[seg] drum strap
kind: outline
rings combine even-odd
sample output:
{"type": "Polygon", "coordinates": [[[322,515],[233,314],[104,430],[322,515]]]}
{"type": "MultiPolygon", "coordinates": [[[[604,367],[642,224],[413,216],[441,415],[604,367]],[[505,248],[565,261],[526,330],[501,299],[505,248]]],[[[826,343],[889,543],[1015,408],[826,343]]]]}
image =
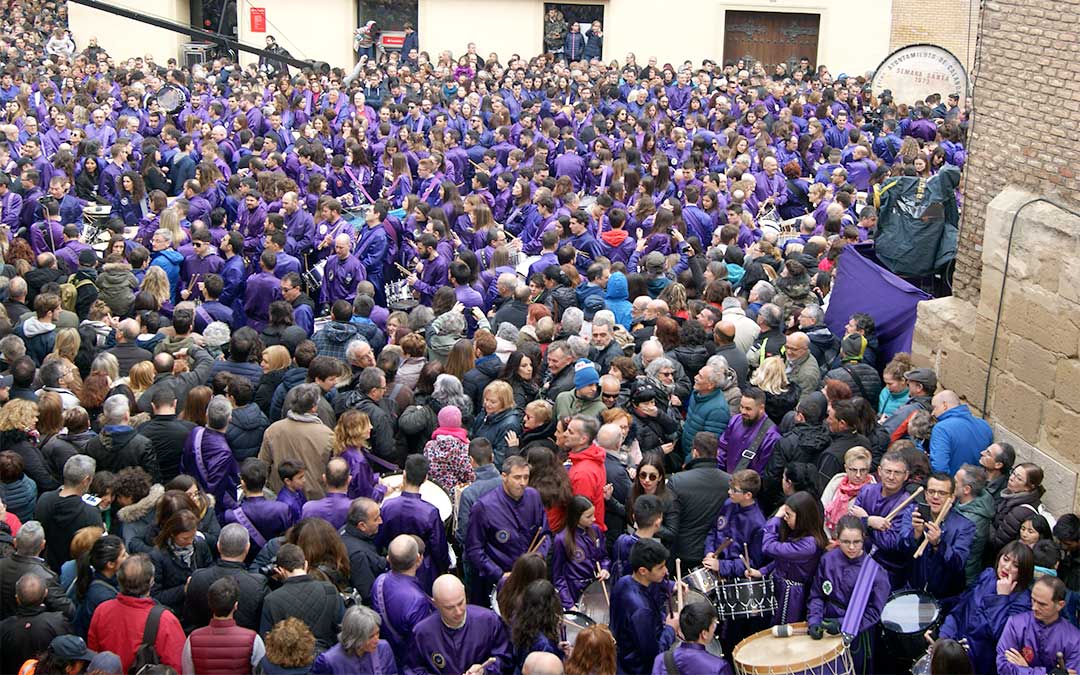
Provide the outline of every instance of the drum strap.
{"type": "Polygon", "coordinates": [[[251,539],[261,548],[267,544],[265,539],[243,510],[241,505],[238,505],[232,512],[237,522],[245,528],[251,536],[251,539]]]}
{"type": "Polygon", "coordinates": [[[665,652],[664,659],[664,664],[668,675],[681,675],[675,663],[674,655],[675,645],[673,645],[665,652]]]}
{"type": "Polygon", "coordinates": [[[742,454],[735,468],[732,473],[747,469],[758,453],[759,449],[764,437],[770,429],[776,425],[767,417],[764,418],[750,445],[742,454]]]}

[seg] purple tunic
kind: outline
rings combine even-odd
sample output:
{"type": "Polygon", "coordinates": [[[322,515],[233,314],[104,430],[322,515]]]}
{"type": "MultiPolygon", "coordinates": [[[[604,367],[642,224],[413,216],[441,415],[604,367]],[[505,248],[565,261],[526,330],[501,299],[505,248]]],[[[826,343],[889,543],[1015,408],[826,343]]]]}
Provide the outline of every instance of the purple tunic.
{"type": "Polygon", "coordinates": [[[66,242],[65,244],[55,251],[56,256],[58,260],[62,260],[68,265],[68,269],[73,272],[78,266],[78,255],[84,250],[93,250],[92,247],[74,239],[66,242]]]}
{"type": "Polygon", "coordinates": [[[997,644],[996,653],[997,672],[1001,675],[1043,675],[1057,666],[1057,652],[1063,652],[1066,668],[1073,671],[1080,670],[1080,630],[1060,617],[1048,626],[1036,620],[1032,611],[1027,611],[1009,618],[997,644]],[[1007,661],[1004,655],[1010,648],[1028,656],[1029,667],[1016,666],[1007,661]]]}
{"type": "Polygon", "coordinates": [[[937,547],[928,545],[920,558],[914,559],[913,554],[924,539],[915,540],[911,517],[914,510],[908,509],[902,515],[900,522],[893,524],[900,527],[902,550],[911,555],[907,571],[907,585],[912,588],[925,590],[938,599],[945,600],[963,593],[966,585],[965,566],[975,534],[975,525],[961,514],[951,510],[942,524],[942,534],[937,547]]]}
{"type": "Polygon", "coordinates": [[[54,252],[64,244],[63,231],[63,227],[59,220],[50,220],[36,222],[30,230],[30,240],[31,248],[36,256],[43,252],[54,252]]]}
{"type": "Polygon", "coordinates": [[[386,640],[380,639],[374,654],[366,654],[362,656],[347,653],[339,643],[320,655],[316,659],[309,672],[313,675],[395,675],[400,672],[391,647],[386,640]]]}
{"type": "Polygon", "coordinates": [[[968,654],[976,673],[990,673],[994,671],[994,649],[1010,616],[1031,611],[1030,591],[1022,588],[1007,596],[998,595],[996,587],[997,578],[996,569],[988,568],[981,573],[977,580],[960,599],[941,627],[939,638],[966,639],[970,647],[968,654]]]}
{"type": "Polygon", "coordinates": [[[302,509],[307,500],[306,495],[303,491],[297,492],[284,487],[277,493],[275,500],[280,503],[284,503],[289,506],[294,523],[302,518],[302,509]]]}
{"type": "MultiPolygon", "coordinates": [[[[843,620],[854,591],[860,570],[869,561],[874,561],[864,553],[854,560],[850,559],[837,547],[822,556],[818,569],[810,586],[807,619],[810,625],[819,624],[824,619],[834,619],[839,623],[843,620]]],[[[856,672],[866,672],[865,664],[869,656],[869,639],[879,623],[881,613],[890,593],[888,577],[879,570],[873,578],[868,601],[858,625],[858,633],[851,645],[852,657],[856,664],[856,672]]]]}
{"type": "Polygon", "coordinates": [[[365,497],[381,502],[386,492],[386,487],[379,483],[380,476],[372,471],[371,467],[361,449],[348,447],[340,456],[347,462],[351,478],[348,487],[347,493],[350,498],[365,497]]]}
{"type": "Polygon", "coordinates": [[[430,615],[415,626],[405,675],[419,675],[436,674],[456,675],[466,672],[472,665],[481,664],[490,658],[496,658],[495,662],[482,671],[491,674],[509,673],[512,666],[513,655],[506,626],[494,612],[474,605],[467,605],[465,625],[455,629],[447,627],[438,613],[430,615]]]}
{"type": "Polygon", "coordinates": [[[781,525],[781,519],[773,517],[765,523],[762,540],[762,553],[773,560],[760,570],[763,574],[772,578],[774,582],[774,592],[777,599],[777,609],[772,622],[777,625],[805,620],[806,610],[806,586],[812,579],[817,569],[821,552],[813,536],[805,536],[799,539],[784,541],[780,541],[779,536],[781,525]]]}
{"type": "Polygon", "coordinates": [[[662,588],[657,584],[646,587],[628,575],[616,580],[611,592],[610,628],[616,640],[618,672],[627,674],[648,672],[659,653],[669,648],[675,638],[674,630],[663,622],[666,611],[662,598],[662,588]]]}
{"type": "MultiPolygon", "coordinates": [[[[680,675],[728,675],[731,671],[730,667],[724,659],[714,656],[706,651],[704,645],[693,643],[682,643],[674,649],[673,656],[676,668],[680,675]]],[[[653,675],[669,675],[665,663],[665,653],[662,652],[656,656],[651,673],[653,675]]]]}
{"type": "Polygon", "coordinates": [[[384,548],[398,535],[407,534],[420,536],[426,542],[426,552],[417,574],[420,586],[429,592],[436,577],[450,569],[449,549],[444,526],[437,507],[421,499],[420,493],[410,492],[402,492],[398,498],[385,501],[381,508],[383,522],[375,539],[377,547],[384,548]]]}
{"type": "Polygon", "coordinates": [[[406,660],[409,646],[414,627],[423,619],[436,611],[430,598],[426,595],[415,577],[395,572],[385,572],[376,578],[371,589],[371,607],[382,617],[381,634],[390,644],[397,659],[403,664],[406,660]]]}
{"type": "Polygon", "coordinates": [[[506,493],[505,488],[497,488],[477,499],[470,512],[468,531],[466,537],[466,557],[480,579],[489,586],[495,583],[505,572],[509,572],[517,558],[529,548],[537,532],[538,552],[545,557],[550,543],[550,536],[545,512],[539,493],[533,488],[527,488],[520,500],[514,500],[506,493]]]}
{"type": "Polygon", "coordinates": [[[322,288],[321,299],[324,304],[332,304],[335,300],[345,299],[351,304],[355,299],[357,283],[366,279],[364,268],[354,256],[350,255],[343,261],[335,254],[329,258],[324,271],[324,280],[322,288]]]}
{"type": "Polygon", "coordinates": [[[613,579],[632,573],[629,563],[630,552],[633,546],[641,538],[636,534],[625,533],[619,535],[613,547],[612,555],[611,570],[613,579]]]}
{"type": "Polygon", "coordinates": [[[252,211],[243,206],[238,210],[237,217],[238,230],[244,236],[244,254],[254,259],[262,251],[263,245],[262,240],[267,213],[266,206],[260,201],[252,211]]]}
{"type": "Polygon", "coordinates": [[[579,527],[574,528],[575,551],[572,558],[567,554],[565,540],[571,528],[566,528],[556,536],[553,548],[551,577],[560,596],[564,609],[571,609],[576,603],[582,592],[596,577],[598,563],[602,569],[610,569],[610,563],[605,551],[605,540],[597,525],[592,525],[587,532],[579,527]]]}
{"type": "Polygon", "coordinates": [[[326,520],[336,529],[343,527],[347,519],[348,510],[352,500],[345,493],[328,493],[323,499],[305,502],[301,512],[303,518],[317,517],[326,520]]]}
{"type": "MultiPolygon", "coordinates": [[[[724,432],[719,440],[717,456],[719,469],[733,473],[736,470],[744,451],[750,448],[762,424],[766,423],[767,417],[763,413],[753,425],[747,426],[742,415],[738,414],[731,418],[724,432]]],[[[780,436],[777,428],[774,426],[765,433],[754,457],[745,468],[762,473],[780,436]]]]}
{"type": "Polygon", "coordinates": [[[294,520],[289,505],[278,501],[268,500],[263,497],[246,497],[238,507],[225,512],[223,520],[225,524],[238,522],[246,528],[252,536],[252,549],[255,553],[269,540],[282,534],[293,524],[294,520]],[[237,512],[241,509],[247,521],[254,527],[264,543],[255,542],[255,534],[247,524],[238,519],[237,512]]]}
{"type": "Polygon", "coordinates": [[[762,528],[766,522],[757,502],[745,507],[736,504],[730,498],[725,501],[718,514],[714,526],[706,538],[702,557],[709,552],[714,552],[727,538],[733,541],[719,555],[719,576],[726,578],[744,578],[746,569],[742,556],[744,552],[744,544],[748,546],[752,565],[761,559],[762,528]]]}
{"type": "Polygon", "coordinates": [[[282,299],[281,290],[281,281],[270,272],[261,272],[248,278],[245,292],[244,313],[247,318],[247,325],[257,331],[261,331],[267,326],[269,307],[271,303],[282,299]]]}
{"type": "MultiPolygon", "coordinates": [[[[868,551],[874,558],[888,573],[891,588],[898,589],[903,586],[905,569],[912,554],[902,547],[901,538],[901,524],[905,516],[910,523],[910,512],[914,506],[908,505],[892,522],[892,526],[884,531],[878,531],[868,527],[866,541],[868,551]]],[[[865,510],[871,516],[885,516],[907,498],[908,493],[902,489],[887,498],[882,495],[882,484],[876,483],[865,486],[858,494],[854,503],[865,510]]]]}
{"type": "Polygon", "coordinates": [[[235,496],[239,482],[239,467],[223,433],[204,427],[195,427],[188,435],[180,463],[180,472],[193,476],[204,491],[214,496],[221,513],[236,506],[235,496]]]}

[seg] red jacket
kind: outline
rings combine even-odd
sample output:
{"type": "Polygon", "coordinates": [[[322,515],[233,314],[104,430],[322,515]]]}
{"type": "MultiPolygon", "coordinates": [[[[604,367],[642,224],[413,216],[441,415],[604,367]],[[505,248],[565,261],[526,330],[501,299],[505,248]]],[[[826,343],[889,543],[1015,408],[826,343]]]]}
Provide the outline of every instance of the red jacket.
{"type": "MultiPolygon", "coordinates": [[[[94,612],[89,628],[87,644],[90,649],[96,651],[108,650],[118,655],[122,663],[123,671],[127,672],[133,661],[137,647],[141,642],[147,617],[156,602],[150,597],[134,597],[121,594],[99,605],[94,612]]],[[[182,653],[185,642],[185,636],[179,620],[167,609],[161,615],[155,645],[161,663],[169,666],[182,673],[182,653]]]]}
{"type": "MultiPolygon", "coordinates": [[[[569,476],[573,494],[587,497],[594,504],[596,524],[602,531],[606,531],[606,526],[604,520],[605,511],[604,488],[607,482],[605,464],[605,449],[593,443],[585,449],[568,454],[572,465],[569,471],[569,476]]],[[[577,525],[567,523],[568,528],[577,525]]]]}

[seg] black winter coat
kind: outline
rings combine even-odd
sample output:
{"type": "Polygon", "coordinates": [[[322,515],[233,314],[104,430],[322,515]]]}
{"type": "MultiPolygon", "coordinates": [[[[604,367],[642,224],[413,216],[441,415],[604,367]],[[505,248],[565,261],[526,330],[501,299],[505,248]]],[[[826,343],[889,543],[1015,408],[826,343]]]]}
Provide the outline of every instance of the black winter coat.
{"type": "Polygon", "coordinates": [[[709,358],[709,353],[702,344],[701,346],[678,346],[666,354],[669,358],[674,358],[682,365],[686,375],[693,380],[709,358]]]}
{"type": "Polygon", "coordinates": [[[492,382],[498,378],[503,368],[503,363],[495,354],[478,359],[475,366],[463,375],[462,384],[464,394],[472,400],[474,410],[478,411],[482,409],[482,401],[484,389],[492,382]]]}
{"type": "Polygon", "coordinates": [[[827,449],[819,455],[817,462],[818,473],[816,477],[818,494],[821,494],[834,476],[844,471],[844,456],[848,449],[858,446],[870,448],[870,442],[865,436],[852,432],[845,432],[837,434],[831,434],[832,441],[827,449]]]}
{"type": "Polygon", "coordinates": [[[197,570],[209,567],[213,562],[213,558],[205,540],[196,536],[191,566],[184,565],[178,557],[167,548],[155,547],[150,553],[155,573],[151,596],[158,602],[164,605],[178,617],[182,616],[185,598],[185,585],[192,574],[197,570]]]}
{"type": "Polygon", "coordinates": [[[996,552],[1010,542],[1018,539],[1021,526],[1024,521],[1037,513],[1037,509],[1041,501],[1041,494],[1037,491],[1030,491],[1018,493],[1012,493],[1005,489],[995,503],[996,511],[990,528],[990,537],[987,549],[996,552]]]}
{"type": "Polygon", "coordinates": [[[800,387],[793,382],[789,384],[788,389],[778,394],[774,394],[766,392],[765,411],[768,416],[775,424],[779,425],[788,412],[795,409],[798,403],[800,396],[800,387]]]}
{"type": "Polygon", "coordinates": [[[243,462],[244,459],[258,455],[265,430],[269,425],[267,418],[261,409],[254,402],[233,410],[226,434],[226,438],[231,449],[238,462],[243,462]]]}
{"type": "Polygon", "coordinates": [[[703,559],[706,537],[715,524],[717,515],[726,498],[730,481],[730,475],[717,468],[715,458],[698,458],[688,462],[685,469],[669,478],[668,491],[673,497],[672,507],[664,514],[664,529],[672,534],[671,540],[663,543],[669,546],[671,557],[682,559],[684,567],[689,563],[691,567],[703,559]]]}
{"type": "Polygon", "coordinates": [[[184,626],[188,631],[208,625],[211,618],[211,612],[208,605],[207,592],[212,583],[224,577],[231,577],[238,582],[240,589],[239,604],[234,617],[239,626],[253,630],[258,630],[263,600],[268,591],[267,580],[262,574],[250,572],[245,569],[243,563],[220,560],[207,567],[195,571],[191,576],[186,595],[182,620],[184,626]]]}
{"type": "Polygon", "coordinates": [[[109,431],[103,430],[101,434],[87,443],[86,454],[95,459],[98,471],[105,470],[117,473],[122,469],[130,467],[142,467],[149,473],[155,483],[160,483],[162,480],[156,452],[151,441],[130,427],[109,431]]]}
{"type": "Polygon", "coordinates": [[[24,662],[48,648],[53,638],[74,633],[74,629],[62,613],[49,611],[44,606],[40,605],[35,607],[19,607],[14,616],[10,616],[0,623],[0,644],[4,645],[3,654],[0,658],[0,673],[17,673],[24,662]]]}
{"type": "Polygon", "coordinates": [[[774,445],[772,454],[762,476],[762,490],[760,500],[763,512],[772,514],[784,499],[782,487],[783,471],[786,466],[795,462],[815,464],[820,454],[828,448],[832,441],[830,433],[824,426],[805,423],[798,423],[774,445]]]}
{"type": "Polygon", "coordinates": [[[18,430],[9,430],[0,433],[0,448],[14,452],[22,458],[24,467],[24,474],[34,481],[39,495],[49,491],[55,490],[60,487],[60,482],[52,476],[49,465],[41,451],[24,431],[18,430]]]}

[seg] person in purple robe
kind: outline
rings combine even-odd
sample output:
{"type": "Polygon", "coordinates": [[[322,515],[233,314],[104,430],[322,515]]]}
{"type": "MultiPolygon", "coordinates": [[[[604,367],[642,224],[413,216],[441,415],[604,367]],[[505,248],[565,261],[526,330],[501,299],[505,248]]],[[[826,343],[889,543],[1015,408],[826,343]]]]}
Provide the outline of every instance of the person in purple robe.
{"type": "Polygon", "coordinates": [[[459,579],[451,575],[443,575],[437,579],[433,587],[433,599],[437,612],[420,621],[415,627],[404,673],[408,675],[426,675],[430,673],[508,675],[513,671],[513,655],[506,626],[498,615],[492,611],[466,602],[465,588],[459,579]]]}
{"type": "Polygon", "coordinates": [[[823,520],[820,507],[812,495],[804,491],[790,496],[774,516],[765,523],[761,546],[762,555],[771,561],[759,570],[747,570],[747,578],[769,577],[773,580],[777,606],[772,622],[776,625],[805,621],[807,600],[806,589],[816,572],[821,554],[827,548],[829,543],[824,531],[823,520]]]}
{"type": "Polygon", "coordinates": [[[410,638],[416,625],[436,611],[432,601],[421,587],[416,577],[424,557],[420,550],[419,540],[411,535],[402,534],[395,537],[389,544],[387,558],[390,569],[376,578],[371,589],[371,606],[380,616],[382,623],[382,633],[389,643],[398,661],[405,664],[411,644],[410,638]]]}
{"type": "Polygon", "coordinates": [[[729,496],[718,513],[713,528],[706,537],[702,564],[725,579],[745,577],[747,569],[744,556],[748,550],[752,567],[762,559],[761,553],[762,531],[765,519],[755,498],[761,489],[761,479],[759,474],[753,470],[743,469],[732,474],[728,491],[729,496]]]}
{"type": "Polygon", "coordinates": [[[241,233],[244,238],[243,255],[249,259],[255,258],[262,251],[262,239],[267,212],[267,208],[258,192],[252,190],[245,196],[244,201],[237,213],[236,223],[234,228],[241,233]]]}
{"type": "MultiPolygon", "coordinates": [[[[1034,571],[1034,558],[1031,548],[1019,541],[1013,541],[1006,545],[998,555],[995,566],[985,569],[960,598],[940,628],[939,638],[962,640],[968,644],[968,656],[976,673],[992,673],[995,669],[995,648],[1010,617],[1027,612],[1032,608],[1030,587],[1034,571]]],[[[927,639],[934,637],[928,633],[927,639]]]]}
{"type": "Polygon", "coordinates": [[[417,575],[418,582],[425,591],[431,588],[436,576],[449,571],[451,563],[445,527],[437,507],[421,499],[420,488],[427,479],[431,461],[424,455],[413,454],[406,459],[400,497],[383,501],[381,509],[383,521],[375,541],[379,548],[385,547],[399,534],[416,535],[426,542],[426,554],[417,575]]]}
{"type": "Polygon", "coordinates": [[[1018,614],[1008,619],[996,647],[996,666],[999,675],[1037,675],[1048,673],[1058,674],[1062,665],[1067,672],[1073,673],[1080,670],[1080,630],[1065,620],[1060,614],[1064,608],[1067,590],[1063,580],[1053,576],[1044,576],[1036,580],[1031,591],[1031,611],[1018,614]]]}
{"type": "Polygon", "coordinates": [[[849,647],[856,673],[863,675],[869,674],[872,661],[871,644],[890,590],[887,576],[881,568],[865,551],[865,529],[861,521],[853,516],[843,516],[838,523],[836,534],[840,546],[823,555],[810,587],[807,617],[810,636],[818,640],[827,632],[832,635],[840,634],[842,628],[849,628],[851,639],[849,647]]]}
{"type": "Polygon", "coordinates": [[[907,585],[914,589],[922,589],[934,596],[948,608],[952,607],[956,597],[963,593],[966,585],[965,566],[975,534],[975,525],[958,511],[950,510],[940,525],[935,523],[947,501],[955,492],[955,479],[951,474],[935,472],[928,478],[925,490],[926,505],[918,504],[916,508],[905,510],[896,525],[900,530],[900,551],[908,555],[910,561],[905,571],[907,585]],[[920,557],[914,559],[914,554],[925,539],[928,543],[920,557]]]}
{"type": "Polygon", "coordinates": [[[320,499],[306,502],[303,506],[301,512],[302,518],[321,518],[327,521],[336,529],[340,529],[345,525],[351,501],[347,493],[349,480],[348,464],[342,459],[338,457],[330,460],[327,464],[323,477],[326,488],[326,496],[320,499]]]}
{"type": "Polygon", "coordinates": [[[269,320],[269,308],[272,303],[282,299],[280,287],[281,281],[272,273],[276,263],[276,255],[271,251],[263,251],[259,259],[259,273],[247,279],[244,300],[244,313],[248,325],[258,332],[266,328],[269,320]]]}
{"type": "Polygon", "coordinates": [[[232,406],[224,396],[214,396],[207,407],[207,425],[193,428],[187,437],[180,463],[180,472],[194,477],[204,492],[214,495],[220,514],[235,507],[237,490],[239,482],[239,468],[226,439],[225,435],[232,412],[232,406]]]}
{"type": "Polygon", "coordinates": [[[504,459],[502,470],[502,486],[480,497],[470,509],[468,529],[465,540],[465,557],[474,573],[470,595],[475,601],[484,602],[495,583],[509,574],[515,560],[530,549],[546,557],[550,537],[545,510],[538,491],[527,486],[530,472],[529,465],[524,457],[514,455],[504,459]]]}
{"type": "Polygon", "coordinates": [[[574,247],[577,253],[574,262],[576,267],[583,276],[590,265],[603,255],[603,250],[600,244],[588,230],[590,220],[588,214],[583,210],[578,209],[571,213],[569,227],[571,236],[564,242],[574,247]]]}
{"type": "Polygon", "coordinates": [[[9,227],[9,237],[19,229],[19,218],[22,207],[22,196],[15,192],[11,191],[8,177],[4,175],[0,177],[0,224],[9,227]]]}
{"type": "Polygon", "coordinates": [[[778,169],[777,160],[773,157],[766,157],[762,162],[762,171],[753,174],[756,183],[753,194],[759,204],[763,204],[770,199],[773,207],[779,207],[787,202],[787,183],[785,177],[778,169]]]}
{"type": "Polygon", "coordinates": [[[351,255],[352,241],[348,234],[340,233],[334,240],[334,255],[329,258],[325,267],[320,299],[323,304],[331,305],[338,300],[345,300],[351,304],[355,300],[357,286],[359,282],[366,279],[365,269],[357,259],[351,255]]]}
{"type": "MultiPolygon", "coordinates": [[[[285,232],[279,228],[265,237],[264,243],[265,251],[273,252],[277,260],[272,274],[279,279],[283,279],[287,274],[294,273],[299,275],[302,271],[302,265],[300,260],[286,252],[287,241],[285,232]]],[[[268,222],[283,221],[279,214],[273,213],[268,216],[268,222]]]]}
{"type": "Polygon", "coordinates": [[[761,473],[766,466],[774,448],[780,437],[779,431],[765,412],[765,394],[761,389],[751,386],[743,388],[740,403],[740,413],[731,418],[719,440],[717,456],[718,468],[731,473],[747,468],[761,473]]]}
{"type": "Polygon", "coordinates": [[[289,459],[277,465],[278,476],[282,484],[282,488],[276,493],[275,501],[286,504],[289,508],[294,522],[299,521],[302,517],[302,509],[307,500],[305,489],[306,472],[305,465],[297,460],[289,459]]]}
{"type": "Polygon", "coordinates": [[[725,660],[706,651],[706,646],[714,639],[717,623],[716,609],[709,603],[699,601],[685,605],[679,613],[679,627],[684,641],[657,655],[654,660],[651,675],[697,675],[707,673],[711,675],[730,675],[731,669],[725,660]]]}
{"type": "Polygon", "coordinates": [[[375,206],[365,213],[365,226],[359,233],[355,249],[353,254],[366,272],[366,279],[374,285],[376,304],[385,305],[384,268],[388,263],[389,237],[383,224],[388,212],[387,204],[377,202],[375,206]]]}
{"type": "Polygon", "coordinates": [[[572,609],[585,588],[596,579],[605,580],[610,577],[610,562],[606,553],[604,536],[596,525],[595,510],[591,501],[582,495],[576,495],[567,507],[567,526],[556,536],[552,551],[552,577],[564,609],[572,609]]]}
{"type": "Polygon", "coordinates": [[[238,523],[247,530],[251,540],[250,559],[254,557],[270,540],[283,534],[295,521],[289,505],[283,502],[265,499],[263,493],[270,466],[264,461],[254,457],[250,457],[243,462],[240,473],[240,482],[243,493],[243,499],[240,504],[224,513],[223,524],[238,523]]]}
{"type": "Polygon", "coordinates": [[[64,227],[60,224],[59,209],[59,204],[54,200],[48,199],[43,204],[45,220],[34,223],[29,232],[30,243],[35,256],[44,252],[56,252],[64,243],[64,227]]]}
{"type": "Polygon", "coordinates": [[[295,256],[302,256],[311,250],[314,244],[315,230],[314,220],[311,214],[301,208],[299,199],[296,192],[286,192],[282,197],[281,215],[285,218],[285,229],[287,242],[286,251],[295,256]]]}
{"type": "Polygon", "coordinates": [[[419,274],[414,273],[407,277],[407,283],[420,293],[420,302],[429,306],[438,289],[447,284],[450,259],[439,251],[439,242],[434,235],[426,233],[417,241],[417,254],[422,264],[419,274]]]}
{"type": "Polygon", "coordinates": [[[889,451],[883,456],[878,469],[878,483],[867,485],[859,493],[849,510],[850,514],[862,519],[868,529],[867,550],[872,552],[873,558],[888,572],[891,589],[902,589],[905,579],[905,570],[911,558],[911,553],[902,548],[901,525],[905,516],[910,523],[910,515],[904,513],[914,507],[909,505],[889,521],[885,518],[908,497],[908,492],[904,489],[909,473],[907,462],[899,452],[889,451]]]}
{"type": "Polygon", "coordinates": [[[335,453],[347,462],[350,475],[347,493],[350,498],[365,497],[381,503],[387,491],[386,486],[381,483],[379,474],[373,471],[366,448],[369,447],[372,428],[370,420],[364,412],[354,409],[345,410],[339,417],[335,431],[335,453]]]}
{"type": "Polygon", "coordinates": [[[96,253],[91,246],[84,243],[79,240],[79,230],[78,226],[74,224],[63,226],[63,243],[55,252],[57,259],[64,261],[70,271],[74,272],[78,266],[79,255],[84,251],[90,251],[96,257],[96,253]]]}
{"type": "Polygon", "coordinates": [[[374,611],[361,605],[356,605],[348,609],[343,616],[337,644],[317,657],[309,672],[313,675],[394,675],[400,672],[397,659],[388,641],[381,638],[380,618],[374,611]]]}
{"type": "Polygon", "coordinates": [[[610,594],[610,627],[616,642],[617,672],[627,674],[648,672],[658,654],[668,649],[675,641],[675,629],[678,624],[678,615],[669,615],[664,603],[670,599],[666,587],[668,549],[654,539],[642,539],[633,545],[630,556],[631,573],[616,580],[610,594]]]}
{"type": "Polygon", "coordinates": [[[211,244],[211,236],[207,227],[194,227],[191,234],[191,244],[195,253],[186,257],[181,264],[180,275],[181,285],[180,296],[182,300],[197,299],[202,299],[203,295],[198,282],[205,282],[209,274],[219,274],[226,263],[217,253],[216,249],[211,244]]]}

